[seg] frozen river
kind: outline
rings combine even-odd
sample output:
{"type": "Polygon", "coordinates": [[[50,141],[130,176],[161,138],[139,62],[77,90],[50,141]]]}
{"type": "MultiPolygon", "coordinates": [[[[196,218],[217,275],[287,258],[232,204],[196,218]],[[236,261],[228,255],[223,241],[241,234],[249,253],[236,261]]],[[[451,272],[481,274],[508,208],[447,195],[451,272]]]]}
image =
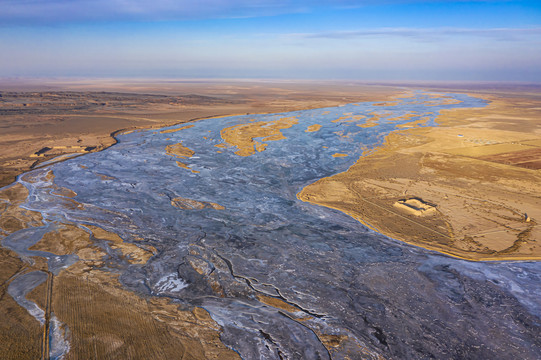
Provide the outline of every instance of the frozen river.
{"type": "MultiPolygon", "coordinates": [[[[222,341],[246,359],[376,358],[378,354],[386,358],[410,358],[534,359],[541,354],[540,342],[541,300],[539,293],[541,264],[537,262],[468,262],[398,242],[370,230],[343,213],[299,201],[295,196],[303,187],[319,179],[347,170],[361,154],[381,144],[388,133],[416,120],[420,126],[432,126],[441,109],[484,106],[486,101],[461,94],[446,94],[447,98],[419,92],[391,104],[359,103],[340,107],[276,114],[238,116],[210,119],[168,128],[135,132],[118,136],[119,143],[103,152],[93,153],[35,170],[36,183],[19,180],[31,191],[25,208],[41,212],[49,229],[65,222],[96,226],[119,234],[127,242],[150,245],[158,251],[145,265],[118,262],[111,271],[120,272],[121,283],[138,294],[169,297],[186,304],[204,307],[223,328],[222,341]],[[44,174],[51,169],[55,173],[54,183],[78,193],[74,199],[83,206],[70,206],[63,196],[52,194],[44,174]],[[249,131],[266,133],[245,147],[249,131]],[[278,299],[283,306],[269,306],[269,299],[278,299]]],[[[25,256],[45,256],[54,272],[78,260],[72,256],[59,257],[26,249],[46,231],[43,226],[5,237],[2,244],[25,256]]]]}

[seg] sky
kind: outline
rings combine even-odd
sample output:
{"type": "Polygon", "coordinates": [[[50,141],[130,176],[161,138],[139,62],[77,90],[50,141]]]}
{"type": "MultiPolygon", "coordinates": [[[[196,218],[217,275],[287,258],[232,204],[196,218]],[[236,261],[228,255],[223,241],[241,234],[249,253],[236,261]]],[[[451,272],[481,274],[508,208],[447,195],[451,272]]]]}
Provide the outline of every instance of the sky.
{"type": "Polygon", "coordinates": [[[157,78],[171,79],[216,78],[359,80],[375,81],[504,81],[541,82],[541,1],[502,1],[341,0],[82,0],[0,0],[0,77],[157,78]]]}

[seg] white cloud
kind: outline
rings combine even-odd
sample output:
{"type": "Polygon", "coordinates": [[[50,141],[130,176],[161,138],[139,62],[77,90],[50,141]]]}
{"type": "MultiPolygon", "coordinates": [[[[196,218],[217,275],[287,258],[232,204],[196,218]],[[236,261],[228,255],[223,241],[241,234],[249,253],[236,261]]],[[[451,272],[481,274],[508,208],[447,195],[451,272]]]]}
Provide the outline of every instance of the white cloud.
{"type": "MultiPolygon", "coordinates": [[[[149,21],[240,17],[260,16],[299,12],[325,1],[259,0],[158,0],[151,1],[144,0],[0,0],[0,23],[26,23],[31,24],[63,22],[96,21],[123,21],[128,20],[149,21]]],[[[335,5],[346,5],[352,2],[348,0],[337,0],[335,5]]]]}
{"type": "Polygon", "coordinates": [[[537,27],[535,28],[390,28],[368,29],[349,31],[335,31],[315,33],[290,34],[291,37],[310,39],[347,39],[362,38],[387,37],[402,37],[426,41],[429,40],[436,40],[447,37],[471,36],[478,37],[486,37],[501,40],[508,40],[515,41],[533,37],[538,40],[541,33],[541,28],[537,27]]]}
{"type": "MultiPolygon", "coordinates": [[[[307,12],[314,8],[322,7],[344,9],[362,7],[368,5],[380,5],[418,3],[438,3],[444,0],[151,0],[4,0],[0,0],[0,25],[19,24],[49,24],[69,22],[92,21],[151,21],[197,19],[220,18],[235,18],[250,17],[307,12]]],[[[487,0],[476,0],[480,2],[500,2],[487,0]]]]}

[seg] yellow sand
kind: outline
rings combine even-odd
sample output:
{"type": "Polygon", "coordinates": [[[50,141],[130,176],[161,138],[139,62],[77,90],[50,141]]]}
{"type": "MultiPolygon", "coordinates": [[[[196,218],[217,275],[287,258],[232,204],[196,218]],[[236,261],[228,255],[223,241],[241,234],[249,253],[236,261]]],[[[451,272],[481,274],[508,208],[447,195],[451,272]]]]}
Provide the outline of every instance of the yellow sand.
{"type": "Polygon", "coordinates": [[[320,130],[322,126],[319,124],[315,124],[308,126],[306,130],[304,131],[308,133],[309,132],[316,132],[320,130]]]}
{"type": "Polygon", "coordinates": [[[366,117],[367,116],[361,115],[351,115],[351,113],[348,113],[343,116],[331,121],[331,122],[335,123],[342,122],[355,122],[362,119],[366,117]]]}
{"type": "Polygon", "coordinates": [[[260,302],[273,307],[289,312],[294,313],[299,311],[299,309],[287,303],[280,299],[266,295],[258,294],[257,297],[260,302]]]}
{"type": "Polygon", "coordinates": [[[166,148],[166,154],[172,156],[183,158],[187,158],[193,156],[195,152],[192,150],[182,145],[182,143],[176,143],[178,144],[168,145],[166,148]]]}
{"type": "Polygon", "coordinates": [[[107,231],[95,226],[89,225],[85,227],[90,229],[95,237],[101,239],[109,241],[109,246],[113,249],[121,251],[123,255],[127,257],[128,261],[133,264],[144,264],[156,253],[156,249],[150,246],[146,246],[146,249],[141,248],[134,244],[124,242],[122,238],[116,234],[112,232],[107,231]]]}
{"type": "Polygon", "coordinates": [[[533,139],[535,140],[531,140],[521,141],[521,144],[534,146],[539,147],[541,147],[541,139],[533,139]]]}
{"type": "Polygon", "coordinates": [[[272,121],[253,122],[234,126],[222,129],[221,134],[222,139],[230,146],[235,146],[239,149],[234,153],[240,156],[251,156],[256,152],[261,152],[265,150],[268,144],[263,142],[281,140],[286,138],[280,130],[290,128],[299,121],[294,117],[288,117],[272,121]],[[261,142],[253,139],[262,137],[261,142]]]}
{"type": "Polygon", "coordinates": [[[538,243],[541,232],[538,222],[541,218],[538,196],[541,191],[541,171],[479,160],[464,154],[479,156],[535,148],[535,144],[541,143],[541,116],[540,98],[533,95],[509,99],[490,96],[493,101],[487,108],[444,111],[436,120],[442,126],[435,128],[415,128],[394,132],[387,136],[383,146],[363,156],[345,172],[318,181],[304,188],[297,196],[301,200],[339,210],[349,215],[371,228],[396,239],[421,247],[468,260],[514,260],[541,259],[541,247],[538,243]]]}
{"type": "Polygon", "coordinates": [[[445,150],[445,152],[450,154],[457,155],[473,157],[477,157],[482,156],[499,154],[506,153],[523,150],[532,149],[532,146],[525,145],[518,143],[502,143],[504,144],[499,144],[480,146],[453,149],[445,150]]]}
{"type": "Polygon", "coordinates": [[[176,197],[171,201],[171,205],[178,208],[186,210],[200,210],[206,208],[212,208],[216,210],[223,210],[226,208],[216,203],[211,202],[199,201],[191,199],[179,197],[176,197]]]}
{"type": "Polygon", "coordinates": [[[390,101],[392,102],[387,102],[375,103],[372,105],[377,106],[384,106],[386,107],[391,106],[395,106],[401,103],[402,102],[396,101],[390,101]]]}
{"type": "Polygon", "coordinates": [[[69,189],[62,187],[60,187],[55,190],[51,192],[51,194],[56,195],[68,197],[72,198],[78,195],[77,194],[77,193],[69,189]]]}
{"type": "Polygon", "coordinates": [[[390,118],[385,119],[390,122],[394,122],[399,121],[410,119],[410,118],[418,116],[418,113],[414,112],[409,112],[409,113],[391,118],[390,118]]]}
{"type": "Polygon", "coordinates": [[[101,263],[104,255],[106,255],[104,251],[98,247],[93,245],[91,241],[88,233],[80,228],[73,225],[64,225],[57,230],[46,233],[41,240],[28,249],[49,252],[58,255],[63,255],[76,254],[80,260],[97,264],[101,263]]]}
{"type": "Polygon", "coordinates": [[[189,170],[193,173],[199,173],[199,171],[191,169],[187,164],[177,161],[176,162],[177,166],[178,166],[185,169],[189,170]]]}
{"type": "Polygon", "coordinates": [[[425,117],[418,120],[413,121],[408,123],[396,125],[397,128],[413,128],[418,127],[422,125],[425,125],[429,119],[428,117],[425,117]]]}
{"type": "Polygon", "coordinates": [[[388,116],[392,114],[391,112],[382,112],[384,113],[378,112],[372,112],[371,114],[370,112],[371,117],[367,118],[365,122],[361,124],[356,125],[362,128],[367,128],[377,126],[382,116],[388,116]]]}
{"type": "Polygon", "coordinates": [[[189,125],[183,126],[179,128],[175,129],[172,129],[160,131],[161,134],[168,133],[172,133],[180,131],[186,129],[194,127],[195,126],[191,124],[189,125]]]}

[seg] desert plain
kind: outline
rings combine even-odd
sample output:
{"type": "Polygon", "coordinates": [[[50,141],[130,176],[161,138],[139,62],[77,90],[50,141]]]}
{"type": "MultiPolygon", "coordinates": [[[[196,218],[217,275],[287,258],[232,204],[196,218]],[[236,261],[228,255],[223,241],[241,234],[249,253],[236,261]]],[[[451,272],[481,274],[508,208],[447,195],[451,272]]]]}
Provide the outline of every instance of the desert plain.
{"type": "Polygon", "coordinates": [[[486,108],[443,110],[436,120],[439,126],[419,128],[415,122],[401,125],[402,130],[394,132],[387,137],[383,146],[365,153],[348,171],[319,181],[307,187],[299,194],[299,198],[344,211],[370,227],[391,237],[469,260],[482,260],[539,259],[541,254],[537,240],[540,235],[536,220],[541,215],[540,190],[540,126],[541,110],[539,89],[523,91],[469,92],[490,102],[486,108]]]}
{"type": "MultiPolygon", "coordinates": [[[[0,224],[2,243],[0,250],[0,345],[4,358],[52,358],[85,359],[120,358],[202,359],[253,358],[259,350],[264,358],[334,358],[339,359],[462,356],[487,356],[501,349],[489,341],[475,350],[476,335],[462,345],[442,344],[446,335],[460,332],[446,327],[444,318],[461,319],[479,306],[488,313],[491,303],[516,309],[507,314],[496,311],[485,325],[469,321],[464,337],[490,329],[517,345],[512,355],[534,358],[539,352],[539,301],[530,295],[515,294],[503,285],[510,279],[474,282],[454,268],[518,263],[535,272],[541,258],[539,222],[541,218],[541,87],[481,84],[375,84],[335,82],[269,82],[225,81],[221,82],[13,81],[0,88],[0,171],[0,224]],[[232,159],[255,161],[253,156],[269,154],[299,122],[300,112],[260,121],[249,115],[283,113],[368,102],[387,110],[415,98],[420,89],[426,106],[457,106],[434,113],[434,124],[414,113],[389,116],[375,109],[369,116],[342,114],[328,124],[352,121],[357,129],[373,129],[385,122],[398,125],[370,148],[355,144],[363,154],[353,158],[346,152],[333,151],[328,161],[343,161],[343,171],[315,178],[290,196],[294,208],[308,206],[321,217],[336,223],[336,236],[354,237],[355,230],[372,241],[393,259],[410,252],[423,259],[427,280],[404,291],[405,299],[388,303],[389,290],[380,283],[387,275],[401,276],[402,259],[388,266],[383,260],[369,270],[356,258],[349,263],[327,244],[311,245],[312,255],[300,244],[290,252],[307,262],[305,256],[322,257],[314,272],[331,291],[303,281],[288,283],[287,276],[309,279],[309,269],[288,268],[289,262],[264,257],[275,252],[274,244],[256,252],[250,232],[229,233],[222,251],[209,236],[216,229],[202,230],[206,236],[186,236],[186,250],[179,258],[144,231],[115,229],[114,220],[99,227],[95,219],[56,218],[32,204],[43,190],[59,202],[46,204],[67,209],[65,214],[82,214],[96,205],[58,179],[49,165],[79,159],[78,169],[85,172],[84,156],[115,149],[118,135],[134,136],[150,128],[150,136],[179,136],[185,131],[201,131],[183,124],[213,123],[229,115],[243,115],[241,122],[221,129],[217,155],[230,149],[232,159]],[[408,301],[417,297],[435,298],[444,295],[419,323],[411,314],[421,314],[417,306],[408,301]],[[126,272],[163,273],[173,263],[174,275],[140,283],[126,279],[126,272]],[[462,284],[455,289],[425,269],[431,261],[458,265],[429,265],[462,284]],[[461,94],[483,101],[483,106],[460,108],[460,102],[446,93],[461,94]],[[397,330],[402,318],[407,331],[402,336],[397,330]],[[367,271],[350,274],[353,263],[367,271]],[[437,304],[448,306],[438,319],[437,304]],[[251,309],[237,319],[238,307],[251,309]],[[515,324],[518,330],[507,330],[505,321],[515,324]],[[339,301],[338,289],[347,292],[339,301]],[[348,216],[360,224],[349,224],[348,216]],[[434,322],[437,330],[425,327],[434,322]],[[370,280],[358,282],[363,275],[370,280]]],[[[160,196],[187,218],[200,211],[208,222],[236,222],[222,214],[229,206],[207,198],[190,198],[164,191],[160,196]]],[[[187,176],[204,176],[206,169],[189,163],[198,156],[187,141],[171,142],[162,154],[187,176]]],[[[283,220],[270,217],[253,220],[255,227],[271,236],[281,229],[283,220]]],[[[302,136],[319,133],[326,125],[315,116],[302,136]]],[[[114,184],[117,180],[112,173],[94,172],[104,184],[114,184]]],[[[278,188],[289,189],[286,174],[302,171],[302,163],[298,169],[284,170],[283,185],[272,183],[278,188]]],[[[287,236],[303,239],[302,229],[294,229],[287,236]]],[[[370,258],[373,250],[362,250],[361,259],[370,258]]],[[[112,218],[123,218],[112,210],[106,212],[112,218]]],[[[284,249],[289,243],[276,240],[284,249]]]]}

